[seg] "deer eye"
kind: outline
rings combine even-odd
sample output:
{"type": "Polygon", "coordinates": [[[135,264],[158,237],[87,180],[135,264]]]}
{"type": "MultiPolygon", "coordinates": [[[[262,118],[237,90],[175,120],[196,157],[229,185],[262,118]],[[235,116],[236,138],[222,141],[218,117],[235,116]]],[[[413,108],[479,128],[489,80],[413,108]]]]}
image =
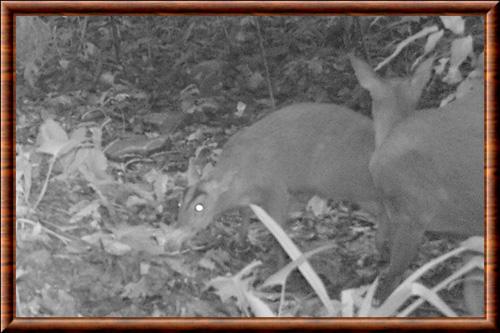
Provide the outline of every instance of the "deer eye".
{"type": "Polygon", "coordinates": [[[204,210],[204,205],[200,203],[199,203],[194,206],[194,210],[197,212],[200,212],[204,210]]]}

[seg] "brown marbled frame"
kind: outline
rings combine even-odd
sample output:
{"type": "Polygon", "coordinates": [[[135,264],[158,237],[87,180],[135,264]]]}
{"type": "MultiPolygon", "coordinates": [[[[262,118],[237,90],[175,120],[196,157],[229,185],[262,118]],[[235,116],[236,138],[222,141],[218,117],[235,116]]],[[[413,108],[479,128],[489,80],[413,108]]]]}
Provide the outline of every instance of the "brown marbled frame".
{"type": "Polygon", "coordinates": [[[497,144],[495,136],[496,131],[497,81],[497,1],[313,1],[205,1],[135,2],[118,1],[114,2],[76,2],[66,1],[54,2],[6,1],[1,3],[1,57],[1,252],[1,331],[43,331],[140,330],[157,331],[198,330],[202,331],[237,330],[283,330],[292,331],[341,329],[346,330],[398,330],[402,329],[421,330],[443,329],[456,331],[477,329],[489,331],[498,331],[496,307],[496,273],[497,269],[496,254],[497,247],[496,232],[496,162],[497,144]],[[288,15],[313,14],[330,15],[337,14],[376,15],[408,15],[412,14],[431,15],[483,15],[486,19],[486,121],[485,125],[486,141],[485,149],[486,153],[485,179],[486,185],[486,212],[487,230],[486,234],[487,313],[485,318],[425,319],[407,319],[385,318],[380,319],[336,318],[237,319],[232,318],[15,318],[15,231],[14,186],[15,166],[14,159],[15,153],[14,44],[14,15],[32,15],[92,15],[129,14],[144,15],[148,14],[175,15],[217,14],[230,15],[288,15]]]}

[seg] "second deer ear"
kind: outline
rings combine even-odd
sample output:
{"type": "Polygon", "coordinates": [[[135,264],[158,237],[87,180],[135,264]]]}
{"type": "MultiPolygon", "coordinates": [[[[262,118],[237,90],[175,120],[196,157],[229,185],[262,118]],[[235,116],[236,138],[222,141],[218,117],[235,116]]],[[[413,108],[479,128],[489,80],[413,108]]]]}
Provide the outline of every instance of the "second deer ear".
{"type": "Polygon", "coordinates": [[[369,64],[351,54],[349,57],[357,79],[360,85],[365,89],[369,91],[373,98],[381,97],[385,95],[385,86],[382,80],[376,73],[369,64]]]}
{"type": "Polygon", "coordinates": [[[413,91],[421,93],[424,87],[430,79],[432,72],[432,67],[435,57],[431,57],[418,66],[415,72],[412,77],[411,82],[411,87],[413,91]]]}

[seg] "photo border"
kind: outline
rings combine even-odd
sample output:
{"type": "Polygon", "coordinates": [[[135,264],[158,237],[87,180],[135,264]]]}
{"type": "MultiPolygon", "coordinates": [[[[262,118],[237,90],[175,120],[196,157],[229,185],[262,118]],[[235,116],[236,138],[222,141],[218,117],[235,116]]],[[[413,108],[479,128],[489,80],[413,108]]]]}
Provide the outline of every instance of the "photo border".
{"type": "Polygon", "coordinates": [[[277,330],[299,331],[310,330],[377,330],[430,330],[445,329],[452,331],[479,329],[487,331],[498,331],[496,290],[497,252],[496,204],[497,126],[497,66],[498,62],[497,47],[497,1],[210,1],[128,2],[124,1],[102,2],[41,1],[37,2],[3,1],[1,5],[1,68],[1,288],[1,331],[91,331],[100,330],[111,331],[126,330],[167,331],[192,330],[277,330]],[[482,318],[465,317],[436,319],[374,318],[192,318],[177,317],[167,318],[67,317],[28,317],[16,318],[15,313],[15,181],[15,78],[14,23],[16,15],[114,15],[310,15],[480,15],[485,17],[485,76],[486,88],[485,145],[486,235],[485,239],[486,257],[486,315],[482,318]]]}

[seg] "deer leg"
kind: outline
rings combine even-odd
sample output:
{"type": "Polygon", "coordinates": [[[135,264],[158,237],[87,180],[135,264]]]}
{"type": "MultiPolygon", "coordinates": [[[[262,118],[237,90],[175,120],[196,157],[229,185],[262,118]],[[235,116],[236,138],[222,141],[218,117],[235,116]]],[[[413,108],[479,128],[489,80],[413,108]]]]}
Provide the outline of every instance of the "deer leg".
{"type": "Polygon", "coordinates": [[[399,284],[404,273],[416,255],[423,238],[425,230],[421,226],[415,216],[408,214],[390,214],[391,218],[394,217],[391,227],[393,229],[390,242],[390,260],[389,265],[381,277],[377,293],[377,297],[381,300],[385,300],[399,284]]]}

